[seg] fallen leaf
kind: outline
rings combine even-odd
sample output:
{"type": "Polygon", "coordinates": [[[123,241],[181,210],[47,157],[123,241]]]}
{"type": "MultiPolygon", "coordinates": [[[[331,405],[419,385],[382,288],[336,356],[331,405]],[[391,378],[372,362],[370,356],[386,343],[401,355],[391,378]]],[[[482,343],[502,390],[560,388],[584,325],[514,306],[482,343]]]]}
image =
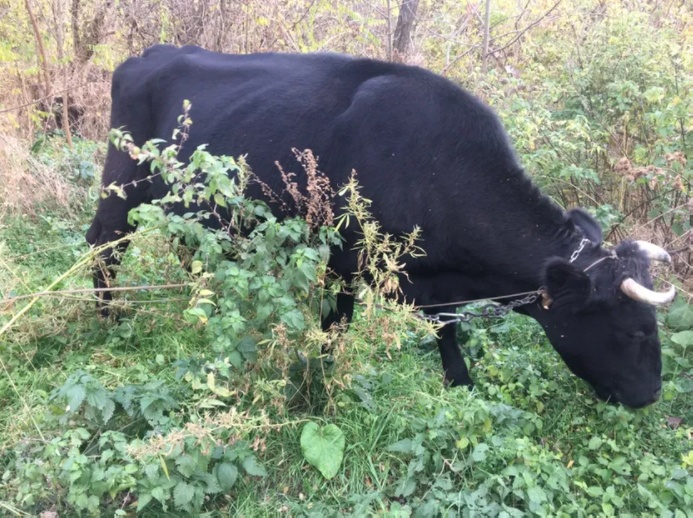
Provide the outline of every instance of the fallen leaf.
{"type": "Polygon", "coordinates": [[[683,419],[678,417],[667,416],[666,420],[668,425],[673,429],[677,429],[681,424],[683,421],[683,419]]]}

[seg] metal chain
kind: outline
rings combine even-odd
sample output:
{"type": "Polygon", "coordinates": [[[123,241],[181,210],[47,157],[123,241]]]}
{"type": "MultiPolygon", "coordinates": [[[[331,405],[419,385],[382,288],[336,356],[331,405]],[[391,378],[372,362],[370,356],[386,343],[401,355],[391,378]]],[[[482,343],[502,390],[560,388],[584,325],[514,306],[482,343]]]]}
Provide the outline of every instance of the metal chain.
{"type": "Polygon", "coordinates": [[[498,318],[506,316],[512,310],[517,307],[535,302],[540,297],[543,292],[542,290],[538,290],[522,298],[510,302],[506,305],[501,305],[493,303],[482,306],[479,311],[466,311],[458,313],[438,313],[434,315],[423,315],[422,318],[435,323],[446,324],[452,323],[467,322],[474,318],[498,318]]]}
{"type": "MultiPolygon", "coordinates": [[[[529,294],[522,298],[512,301],[505,305],[501,305],[496,303],[487,304],[481,307],[479,311],[466,311],[458,313],[439,313],[432,315],[422,315],[422,319],[445,325],[452,323],[467,322],[475,318],[498,318],[506,316],[509,312],[518,307],[535,302],[538,298],[544,294],[544,289],[541,288],[536,291],[529,294]]],[[[592,242],[586,238],[582,238],[577,249],[572,252],[569,262],[572,263],[576,260],[587,245],[592,242]]]]}
{"type": "Polygon", "coordinates": [[[578,258],[580,254],[588,243],[590,243],[590,240],[586,238],[582,238],[582,239],[577,249],[571,254],[569,263],[572,263],[578,258]]]}

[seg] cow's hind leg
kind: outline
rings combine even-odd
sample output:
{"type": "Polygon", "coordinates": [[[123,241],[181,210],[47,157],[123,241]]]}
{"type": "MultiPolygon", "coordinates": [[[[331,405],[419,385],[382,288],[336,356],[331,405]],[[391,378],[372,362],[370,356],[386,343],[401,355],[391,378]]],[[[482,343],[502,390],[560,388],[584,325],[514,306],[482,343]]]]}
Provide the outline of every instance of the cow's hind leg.
{"type": "MultiPolygon", "coordinates": [[[[112,294],[108,289],[116,274],[115,270],[128,246],[127,236],[135,230],[135,226],[128,223],[128,211],[147,200],[149,184],[143,177],[147,171],[138,171],[137,163],[125,153],[118,151],[111,145],[108,152],[104,172],[104,178],[117,178],[121,181],[115,182],[125,195],[124,199],[114,192],[104,191],[104,196],[100,200],[96,214],[86,235],[87,242],[96,248],[116,242],[113,246],[108,246],[99,252],[98,262],[94,269],[93,280],[98,297],[97,306],[105,317],[109,313],[108,304],[112,299],[112,294]]],[[[109,185],[104,182],[106,189],[109,185]]]]}
{"type": "MultiPolygon", "coordinates": [[[[115,268],[120,264],[121,258],[128,246],[128,240],[122,240],[118,244],[105,248],[99,252],[97,263],[93,270],[93,283],[97,297],[97,306],[103,316],[108,316],[109,312],[108,304],[112,301],[112,294],[108,289],[115,278],[116,272],[115,268]]],[[[133,229],[125,227],[120,229],[107,226],[105,228],[97,216],[92,223],[86,237],[89,244],[95,247],[100,247],[116,241],[130,233],[133,229]]]]}
{"type": "Polygon", "coordinates": [[[338,293],[336,301],[336,311],[332,311],[322,320],[322,329],[326,331],[334,324],[339,324],[344,318],[348,324],[351,320],[353,315],[354,305],[354,296],[346,293],[338,293]]]}
{"type": "MultiPolygon", "coordinates": [[[[331,311],[322,321],[322,329],[325,331],[329,330],[334,324],[338,324],[344,319],[348,324],[352,319],[354,307],[354,296],[346,293],[340,293],[337,295],[336,306],[336,311],[331,311]]],[[[328,354],[331,348],[330,348],[329,344],[324,344],[322,348],[322,354],[328,354]]]]}

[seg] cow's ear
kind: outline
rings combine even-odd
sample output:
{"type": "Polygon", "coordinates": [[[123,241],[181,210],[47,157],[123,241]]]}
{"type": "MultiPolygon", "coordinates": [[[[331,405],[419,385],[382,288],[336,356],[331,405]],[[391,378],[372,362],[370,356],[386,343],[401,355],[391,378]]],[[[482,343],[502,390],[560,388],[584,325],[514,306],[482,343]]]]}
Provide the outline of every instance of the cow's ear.
{"type": "Polygon", "coordinates": [[[568,211],[568,217],[575,227],[579,229],[585,237],[591,241],[595,245],[599,245],[602,241],[602,230],[598,222],[588,213],[582,209],[576,208],[568,211]]]}
{"type": "Polygon", "coordinates": [[[564,259],[560,258],[550,260],[546,265],[544,277],[544,284],[550,298],[554,304],[564,306],[571,307],[577,310],[583,307],[588,302],[592,288],[592,282],[587,274],[564,259]]]}

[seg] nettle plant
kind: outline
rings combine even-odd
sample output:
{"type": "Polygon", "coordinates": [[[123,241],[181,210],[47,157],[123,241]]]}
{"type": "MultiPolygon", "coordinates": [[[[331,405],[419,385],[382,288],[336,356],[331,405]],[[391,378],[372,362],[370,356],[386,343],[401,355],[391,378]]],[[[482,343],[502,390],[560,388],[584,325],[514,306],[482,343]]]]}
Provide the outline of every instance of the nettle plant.
{"type": "Polygon", "coordinates": [[[190,307],[184,312],[187,320],[204,325],[219,373],[228,373],[229,369],[241,369],[245,363],[257,361],[257,343],[271,341],[277,334],[290,339],[304,335],[319,322],[318,315],[328,309],[338,285],[332,283],[327,268],[330,247],[342,244],[339,234],[332,224],[333,216],[330,204],[333,194],[309,151],[296,153],[297,160],[305,168],[308,178],[308,192],[304,196],[293,181],[293,174],[279,169],[296,207],[283,207],[297,215],[279,219],[264,202],[246,197],[245,192],[250,182],[258,182],[243,161],[226,156],[213,156],[201,146],[195,150],[186,164],[179,162],[178,155],[191,122],[184,113],[174,136],[181,142],[161,148],[163,141],[153,139],[140,148],[134,146],[130,136],[119,131],[113,131],[113,142],[140,162],[150,161],[153,175],[160,175],[170,187],[168,194],[161,199],[133,210],[129,216],[134,223],[158,227],[176,243],[192,249],[192,259],[188,267],[195,280],[190,307]]]}
{"type": "Polygon", "coordinates": [[[264,436],[276,427],[265,414],[254,415],[233,407],[223,412],[198,416],[187,416],[173,412],[179,405],[180,394],[176,394],[161,382],[155,381],[142,385],[126,385],[111,391],[88,373],[80,371],[70,376],[64,385],[54,391],[51,397],[61,428],[66,430],[54,436],[20,445],[12,452],[14,459],[2,480],[14,486],[17,501],[23,508],[42,509],[49,507],[83,514],[100,515],[108,509],[118,516],[129,515],[123,508],[134,507],[139,511],[156,501],[164,512],[170,508],[189,513],[197,512],[216,495],[229,491],[241,476],[265,477],[267,473],[257,455],[264,436]],[[67,407],[59,408],[66,401],[67,407]]]}

